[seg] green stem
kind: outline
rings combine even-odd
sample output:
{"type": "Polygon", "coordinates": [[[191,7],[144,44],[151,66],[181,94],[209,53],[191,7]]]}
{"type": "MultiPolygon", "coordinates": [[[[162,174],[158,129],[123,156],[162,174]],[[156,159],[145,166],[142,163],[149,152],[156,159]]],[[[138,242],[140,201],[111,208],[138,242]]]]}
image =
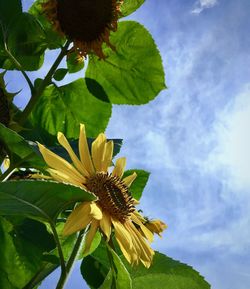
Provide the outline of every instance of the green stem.
{"type": "Polygon", "coordinates": [[[31,92],[33,95],[34,89],[34,87],[32,82],[27,74],[22,68],[22,66],[18,61],[12,54],[8,49],[6,45],[6,42],[5,44],[5,51],[8,56],[14,64],[19,71],[20,69],[20,71],[23,75],[29,86],[31,92]]]}
{"type": "Polygon", "coordinates": [[[71,42],[69,41],[68,40],[62,48],[61,51],[58,56],[54,63],[47,74],[44,79],[39,86],[32,96],[29,102],[21,114],[19,119],[18,123],[22,125],[25,121],[33,109],[44,90],[51,82],[51,80],[55,72],[65,55],[67,54],[68,48],[71,42]]]}
{"type": "Polygon", "coordinates": [[[61,274],[66,274],[66,268],[65,261],[61,245],[59,239],[56,229],[53,223],[54,222],[50,222],[50,226],[52,230],[55,242],[56,242],[57,247],[60,261],[61,269],[61,274]]]}
{"type": "Polygon", "coordinates": [[[80,250],[84,235],[84,231],[81,231],[79,234],[76,242],[72,252],[66,266],[66,272],[65,274],[62,272],[56,288],[57,289],[63,289],[66,283],[71,271],[73,267],[73,265],[78,255],[79,251],[80,250]]]}

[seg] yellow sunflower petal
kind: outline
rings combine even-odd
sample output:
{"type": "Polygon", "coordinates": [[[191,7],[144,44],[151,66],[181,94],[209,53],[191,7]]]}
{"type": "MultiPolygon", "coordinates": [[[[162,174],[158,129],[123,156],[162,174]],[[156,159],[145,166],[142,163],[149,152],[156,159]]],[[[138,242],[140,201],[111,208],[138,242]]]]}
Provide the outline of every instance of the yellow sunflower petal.
{"type": "Polygon", "coordinates": [[[101,220],[103,216],[101,209],[93,202],[90,205],[90,214],[92,217],[93,218],[97,220],[101,220]]]}
{"type": "Polygon", "coordinates": [[[120,222],[113,219],[112,218],[112,223],[114,226],[116,238],[117,238],[121,241],[122,241],[125,246],[125,247],[130,248],[132,247],[132,240],[129,233],[125,227],[120,222]]]}
{"type": "Polygon", "coordinates": [[[96,171],[102,171],[102,164],[103,158],[105,154],[106,146],[106,138],[105,134],[101,133],[102,134],[99,134],[97,138],[94,141],[93,140],[91,154],[92,152],[92,158],[96,171]]]}
{"type": "Polygon", "coordinates": [[[105,144],[106,147],[104,151],[105,153],[103,157],[103,159],[101,165],[101,171],[106,172],[108,171],[108,167],[111,165],[113,154],[113,149],[114,145],[113,141],[110,141],[105,144]]]}
{"type": "Polygon", "coordinates": [[[54,169],[47,169],[47,171],[51,176],[53,179],[59,182],[64,182],[68,183],[85,188],[82,184],[82,180],[80,183],[78,179],[63,173],[54,169]]]}
{"type": "Polygon", "coordinates": [[[93,174],[94,173],[94,169],[90,154],[87,141],[86,135],[85,128],[84,124],[81,124],[80,127],[79,144],[79,152],[81,161],[85,168],[89,173],[89,174],[93,174]]]}
{"type": "Polygon", "coordinates": [[[109,241],[111,232],[111,220],[109,215],[103,212],[103,217],[100,221],[100,227],[103,232],[106,236],[107,237],[107,241],[109,241]]]}
{"type": "Polygon", "coordinates": [[[120,237],[116,236],[116,239],[121,250],[124,256],[131,265],[133,259],[131,254],[130,254],[128,249],[123,242],[123,241],[122,237],[120,240],[120,237]]]}
{"type": "Polygon", "coordinates": [[[74,165],[83,175],[88,176],[89,174],[88,172],[80,161],[79,159],[74,152],[68,141],[62,132],[58,132],[57,138],[59,143],[65,148],[69,155],[74,165]]]}
{"type": "Polygon", "coordinates": [[[48,149],[44,146],[38,143],[39,149],[45,161],[48,165],[50,167],[59,171],[60,171],[66,175],[73,178],[73,179],[77,179],[79,182],[83,182],[85,179],[72,165],[65,160],[48,149]]]}
{"type": "Polygon", "coordinates": [[[140,226],[141,229],[143,233],[147,240],[148,240],[152,243],[154,239],[154,236],[152,232],[147,228],[143,224],[139,218],[133,213],[132,215],[131,213],[131,218],[133,222],[140,226]]]}
{"type": "Polygon", "coordinates": [[[124,157],[117,159],[115,167],[112,173],[112,175],[120,178],[123,176],[124,171],[126,164],[126,158],[124,157]]]}
{"type": "Polygon", "coordinates": [[[86,235],[85,240],[84,252],[82,253],[86,254],[90,252],[89,251],[91,246],[91,244],[97,231],[99,225],[99,221],[95,220],[94,219],[91,223],[90,228],[86,235]]]}
{"type": "Polygon", "coordinates": [[[86,202],[77,206],[68,217],[63,230],[63,235],[69,235],[76,232],[81,230],[85,228],[91,221],[92,220],[92,216],[90,214],[90,202],[86,202]]]}
{"type": "Polygon", "coordinates": [[[135,172],[133,174],[128,176],[123,179],[123,181],[127,187],[130,187],[134,180],[136,179],[137,175],[135,172]]]}

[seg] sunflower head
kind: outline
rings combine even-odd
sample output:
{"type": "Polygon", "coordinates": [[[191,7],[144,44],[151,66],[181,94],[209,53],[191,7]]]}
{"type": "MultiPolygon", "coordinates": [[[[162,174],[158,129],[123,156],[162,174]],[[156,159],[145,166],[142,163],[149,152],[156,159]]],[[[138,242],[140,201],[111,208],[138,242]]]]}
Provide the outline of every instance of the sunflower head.
{"type": "Polygon", "coordinates": [[[62,133],[58,133],[58,141],[67,151],[73,163],[70,163],[46,148],[42,145],[38,144],[42,155],[49,167],[48,171],[52,178],[60,182],[67,182],[79,186],[88,191],[96,195],[97,200],[92,202],[85,202],[78,204],[69,216],[64,227],[64,235],[69,235],[88,227],[88,229],[85,240],[85,254],[89,249],[92,241],[97,230],[100,231],[107,242],[110,240],[112,232],[126,259],[133,265],[142,262],[146,267],[150,266],[155,252],[151,249],[150,244],[153,240],[153,234],[158,233],[163,231],[165,224],[161,222],[160,229],[149,228],[145,225],[147,222],[136,209],[137,202],[131,195],[129,191],[130,186],[136,177],[136,172],[124,178],[123,175],[126,163],[126,159],[122,157],[117,160],[111,173],[109,168],[112,164],[113,150],[114,145],[112,141],[107,140],[105,135],[102,132],[93,142],[90,150],[86,137],[85,128],[82,124],[80,128],[79,145],[79,158],[76,154],[65,137],[62,133]]]}
{"type": "Polygon", "coordinates": [[[69,39],[73,41],[73,50],[77,51],[82,56],[86,57],[87,54],[93,52],[100,58],[105,58],[102,49],[102,44],[105,43],[112,47],[109,41],[110,31],[116,31],[118,18],[120,11],[120,7],[122,0],[47,0],[43,5],[43,10],[48,19],[50,20],[54,27],[60,34],[64,35],[69,39]]]}

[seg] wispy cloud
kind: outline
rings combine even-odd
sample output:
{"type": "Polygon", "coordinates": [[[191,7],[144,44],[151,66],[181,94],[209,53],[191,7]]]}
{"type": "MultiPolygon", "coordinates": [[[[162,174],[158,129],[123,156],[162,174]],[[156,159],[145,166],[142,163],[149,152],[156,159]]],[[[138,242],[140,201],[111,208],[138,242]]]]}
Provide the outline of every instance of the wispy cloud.
{"type": "Polygon", "coordinates": [[[217,0],[200,0],[195,2],[194,7],[191,12],[191,13],[196,14],[200,14],[203,10],[214,7],[214,6],[219,3],[218,2],[217,0]]]}
{"type": "Polygon", "coordinates": [[[217,171],[224,171],[224,180],[228,186],[237,191],[242,190],[246,191],[250,189],[250,156],[249,152],[250,144],[250,136],[249,132],[250,120],[250,84],[247,84],[243,89],[226,107],[218,116],[217,120],[214,127],[214,133],[216,141],[216,145],[214,149],[210,154],[208,163],[211,169],[217,171]]]}

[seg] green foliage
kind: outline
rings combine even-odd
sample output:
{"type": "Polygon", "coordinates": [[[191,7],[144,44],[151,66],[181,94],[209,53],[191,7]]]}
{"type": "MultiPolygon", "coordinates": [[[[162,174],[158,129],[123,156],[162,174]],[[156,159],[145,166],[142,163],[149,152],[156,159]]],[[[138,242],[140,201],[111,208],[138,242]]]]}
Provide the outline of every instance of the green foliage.
{"type": "Polygon", "coordinates": [[[115,251],[108,247],[109,253],[110,254],[111,268],[103,283],[99,288],[100,289],[108,289],[112,288],[121,289],[127,288],[125,289],[132,289],[132,281],[128,272],[125,266],[119,257],[115,252],[115,251]]]}
{"type": "Polygon", "coordinates": [[[134,173],[134,171],[137,175],[136,179],[133,182],[129,189],[129,190],[134,198],[138,201],[141,197],[144,189],[146,185],[150,175],[150,173],[146,171],[142,170],[135,169],[131,169],[124,172],[124,177],[128,176],[134,173]]]}
{"type": "Polygon", "coordinates": [[[141,265],[137,267],[132,268],[128,265],[127,267],[131,275],[133,282],[133,288],[136,289],[144,288],[147,289],[156,289],[160,288],[165,289],[185,289],[189,288],[196,289],[209,289],[210,286],[204,279],[200,274],[191,267],[178,261],[172,259],[160,253],[156,252],[153,262],[152,266],[148,269],[141,265]]]}
{"type": "Polygon", "coordinates": [[[97,134],[105,130],[111,115],[111,104],[98,100],[89,92],[83,79],[80,79],[64,86],[58,87],[51,85],[47,87],[37,103],[29,118],[30,122],[36,129],[36,133],[39,133],[41,139],[44,144],[53,145],[55,142],[58,131],[62,132],[70,139],[78,139],[79,135],[79,124],[83,122],[86,126],[87,135],[93,137],[97,136],[97,134]]]}
{"type": "MultiPolygon", "coordinates": [[[[116,269],[112,274],[109,270],[110,267],[109,262],[109,258],[107,252],[106,244],[103,241],[96,251],[90,256],[83,260],[81,267],[81,271],[84,279],[92,289],[101,289],[113,288],[111,286],[114,274],[123,274],[126,282],[131,278],[132,282],[132,289],[139,289],[143,288],[148,289],[157,289],[161,288],[166,289],[185,289],[189,288],[196,289],[209,289],[210,286],[199,273],[189,266],[172,259],[160,253],[156,252],[151,267],[148,269],[141,265],[131,267],[123,256],[119,257],[113,251],[112,258],[116,269]],[[92,274],[89,268],[94,268],[92,274]],[[124,265],[126,266],[126,272],[125,270],[124,265]],[[129,273],[130,277],[127,274],[129,273]],[[121,265],[123,261],[123,265],[121,265]]],[[[130,288],[127,283],[126,287],[116,287],[119,288],[130,288]]]]}
{"type": "Polygon", "coordinates": [[[37,153],[34,148],[35,147],[31,145],[17,133],[1,124],[0,125],[0,143],[8,155],[10,159],[11,162],[11,166],[18,167],[25,167],[30,168],[28,167],[42,168],[46,165],[45,164],[43,160],[37,153]]]}
{"type": "Polygon", "coordinates": [[[160,54],[149,32],[139,23],[132,21],[126,21],[119,23],[117,32],[112,34],[110,40],[115,47],[115,51],[107,47],[103,50],[108,59],[100,61],[97,57],[93,56],[90,59],[87,71],[86,72],[86,77],[97,81],[102,87],[107,94],[110,101],[115,104],[144,104],[155,98],[160,91],[165,88],[164,77],[164,73],[160,54]]]}
{"type": "Polygon", "coordinates": [[[7,289],[20,289],[30,280],[40,267],[42,263],[43,252],[49,250],[56,245],[53,241],[43,225],[34,221],[28,220],[24,220],[18,223],[0,217],[0,252],[1,256],[0,269],[0,288],[7,289]]]}
{"type": "Polygon", "coordinates": [[[66,39],[61,35],[57,32],[55,30],[44,14],[42,8],[42,4],[46,1],[42,0],[36,0],[30,8],[29,13],[33,15],[38,19],[42,26],[44,31],[47,46],[49,49],[53,49],[60,48],[64,43],[66,39]]]}
{"type": "Polygon", "coordinates": [[[132,13],[140,7],[145,1],[146,0],[124,0],[123,4],[121,6],[121,12],[123,17],[126,16],[130,15],[132,13]]]}
{"type": "Polygon", "coordinates": [[[67,55],[67,64],[68,72],[71,73],[75,73],[83,69],[85,64],[84,59],[78,57],[80,56],[75,52],[72,52],[67,55]]]}
{"type": "Polygon", "coordinates": [[[55,71],[57,72],[55,72],[53,77],[56,81],[60,81],[64,79],[64,78],[68,72],[68,69],[62,68],[59,69],[55,71]]]}
{"type": "Polygon", "coordinates": [[[71,204],[82,201],[90,201],[95,199],[94,196],[78,187],[66,184],[47,181],[19,180],[21,181],[8,181],[0,183],[0,215],[14,215],[23,216],[45,221],[46,222],[50,222],[56,218],[60,212],[71,204]]]}
{"type": "Polygon", "coordinates": [[[0,6],[4,7],[0,14],[1,29],[0,32],[0,67],[7,69],[37,70],[43,65],[44,52],[46,48],[45,35],[42,27],[35,17],[27,13],[22,13],[22,9],[20,1],[11,0],[7,5],[1,1],[0,6]]]}

